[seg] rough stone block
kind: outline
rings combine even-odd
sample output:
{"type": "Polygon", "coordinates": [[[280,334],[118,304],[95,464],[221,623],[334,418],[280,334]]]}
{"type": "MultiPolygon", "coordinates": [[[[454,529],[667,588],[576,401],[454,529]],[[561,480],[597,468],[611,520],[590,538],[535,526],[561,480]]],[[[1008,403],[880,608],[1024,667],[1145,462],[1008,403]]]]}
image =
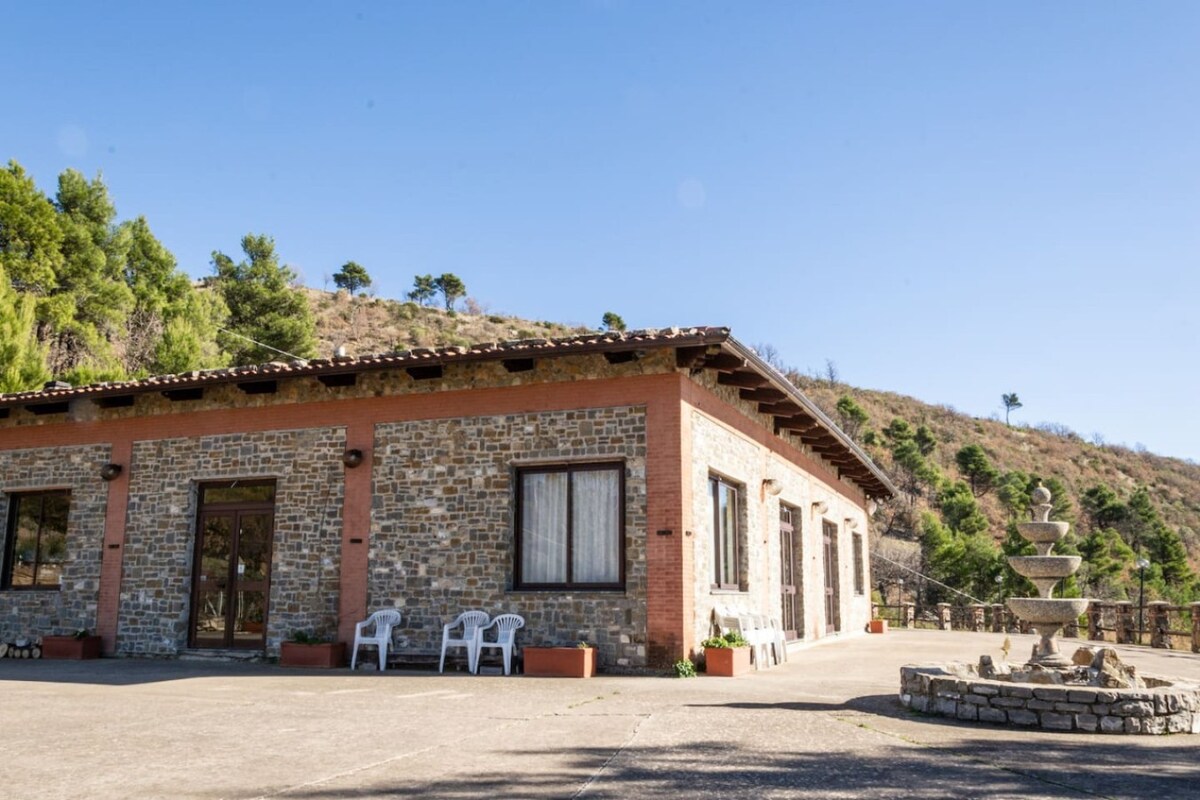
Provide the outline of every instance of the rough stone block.
{"type": "Polygon", "coordinates": [[[1147,701],[1142,701],[1129,700],[1116,703],[1112,707],[1112,713],[1117,716],[1142,718],[1152,716],[1154,712],[1153,705],[1147,701]]]}
{"type": "Polygon", "coordinates": [[[1008,712],[1008,719],[1012,724],[1024,726],[1036,726],[1038,723],[1038,717],[1036,713],[1021,709],[1013,709],[1008,712]]]}
{"type": "Polygon", "coordinates": [[[1097,701],[1097,692],[1093,690],[1072,689],[1068,691],[1067,700],[1072,703],[1093,703],[1097,701]]]}
{"type": "Polygon", "coordinates": [[[967,703],[963,703],[958,705],[957,714],[957,718],[961,720],[976,720],[978,717],[977,711],[978,707],[967,703]]]}
{"type": "Polygon", "coordinates": [[[1103,716],[1100,720],[1100,729],[1102,733],[1119,733],[1124,731],[1125,727],[1125,722],[1124,718],[1113,716],[1103,716]]]}
{"type": "Polygon", "coordinates": [[[1031,698],[1034,696],[1031,688],[1023,686],[1005,686],[1002,691],[1002,695],[1018,698],[1031,698]]]}
{"type": "Polygon", "coordinates": [[[1167,718],[1167,732],[1172,733],[1192,733],[1192,714],[1185,711],[1173,714],[1167,718]]]}
{"type": "Polygon", "coordinates": [[[939,697],[935,699],[934,709],[935,713],[945,716],[953,717],[957,715],[958,704],[954,699],[943,697],[939,697]]]}
{"type": "Polygon", "coordinates": [[[1068,731],[1073,729],[1074,725],[1074,719],[1072,715],[1046,712],[1041,715],[1041,727],[1050,730],[1059,730],[1068,731]]]}
{"type": "Polygon", "coordinates": [[[1111,714],[1111,706],[1106,703],[1096,703],[1091,706],[1091,712],[1101,716],[1106,716],[1111,714]]]}
{"type": "Polygon", "coordinates": [[[1075,723],[1077,728],[1083,731],[1090,732],[1094,732],[1098,730],[1100,717],[1093,714],[1085,713],[1075,715],[1075,723]]]}
{"type": "Polygon", "coordinates": [[[1008,720],[1006,712],[1000,709],[985,707],[978,708],[978,719],[983,722],[1000,723],[1004,723],[1008,720]]]}
{"type": "Polygon", "coordinates": [[[1055,707],[1055,703],[1049,701],[1036,699],[1027,700],[1025,707],[1034,711],[1052,711],[1055,707]]]}
{"type": "Polygon", "coordinates": [[[970,689],[971,693],[984,696],[991,697],[997,696],[1001,693],[999,687],[987,684],[971,684],[970,689]]]}
{"type": "Polygon", "coordinates": [[[1011,697],[998,697],[992,699],[990,705],[994,707],[1003,708],[1024,708],[1027,702],[1032,702],[1021,698],[1011,697]]]}
{"type": "Polygon", "coordinates": [[[1159,716],[1141,720],[1142,734],[1161,735],[1167,733],[1167,717],[1159,716]]]}
{"type": "Polygon", "coordinates": [[[1124,729],[1125,733],[1140,733],[1142,728],[1142,719],[1135,717],[1126,717],[1124,720],[1124,729]]]}
{"type": "Polygon", "coordinates": [[[1054,710],[1067,713],[1086,713],[1090,712],[1090,706],[1082,703],[1059,702],[1054,704],[1054,710]]]}
{"type": "Polygon", "coordinates": [[[978,706],[983,705],[985,706],[989,704],[989,698],[975,694],[968,694],[963,699],[966,704],[978,706]]]}
{"type": "Polygon", "coordinates": [[[1067,690],[1060,688],[1037,688],[1032,691],[1035,697],[1040,700],[1055,702],[1065,702],[1067,699],[1067,690]]]}
{"type": "Polygon", "coordinates": [[[1111,704],[1118,700],[1118,693],[1111,691],[1098,690],[1096,693],[1096,698],[1097,702],[1107,703],[1111,704]]]}

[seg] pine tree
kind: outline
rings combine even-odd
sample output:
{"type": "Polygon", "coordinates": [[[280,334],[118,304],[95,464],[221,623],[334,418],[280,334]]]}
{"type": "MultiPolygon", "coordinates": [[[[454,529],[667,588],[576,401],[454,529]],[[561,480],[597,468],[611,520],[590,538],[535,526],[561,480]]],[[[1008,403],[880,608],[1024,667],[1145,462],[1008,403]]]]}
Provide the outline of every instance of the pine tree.
{"type": "Polygon", "coordinates": [[[51,376],[46,368],[44,347],[38,344],[34,335],[35,321],[35,302],[32,296],[23,295],[13,289],[5,272],[0,269],[0,393],[20,392],[39,388],[51,376]]]}
{"type": "Polygon", "coordinates": [[[223,349],[232,354],[233,363],[241,365],[264,362],[290,356],[307,357],[314,351],[315,329],[306,297],[294,284],[297,275],[289,268],[279,264],[273,239],[269,236],[248,234],[242,240],[242,248],[247,260],[237,263],[219,251],[212,253],[216,277],[215,284],[229,310],[228,332],[221,333],[220,342],[223,349]]]}
{"type": "Polygon", "coordinates": [[[372,284],[372,280],[366,269],[354,261],[347,261],[333,277],[334,282],[340,289],[344,289],[351,295],[355,294],[361,289],[368,287],[372,284]]]}

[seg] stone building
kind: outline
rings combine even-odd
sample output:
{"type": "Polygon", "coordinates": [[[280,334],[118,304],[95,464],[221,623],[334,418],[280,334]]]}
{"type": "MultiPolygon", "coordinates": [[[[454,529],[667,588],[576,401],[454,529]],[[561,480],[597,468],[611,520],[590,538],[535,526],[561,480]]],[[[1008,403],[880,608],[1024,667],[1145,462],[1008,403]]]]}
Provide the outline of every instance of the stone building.
{"type": "Polygon", "coordinates": [[[775,616],[797,641],[862,630],[871,614],[865,540],[869,503],[894,493],[885,475],[793,385],[721,327],[600,334],[262,365],[79,387],[51,383],[41,391],[0,396],[0,519],[6,523],[0,590],[0,640],[94,629],[111,655],[172,657],[200,648],[277,654],[281,641],[300,630],[350,641],[355,623],[377,608],[399,607],[404,646],[414,654],[437,651],[442,623],[468,608],[525,615],[524,644],[596,643],[602,667],[664,666],[694,651],[709,630],[716,605],[775,616]]]}

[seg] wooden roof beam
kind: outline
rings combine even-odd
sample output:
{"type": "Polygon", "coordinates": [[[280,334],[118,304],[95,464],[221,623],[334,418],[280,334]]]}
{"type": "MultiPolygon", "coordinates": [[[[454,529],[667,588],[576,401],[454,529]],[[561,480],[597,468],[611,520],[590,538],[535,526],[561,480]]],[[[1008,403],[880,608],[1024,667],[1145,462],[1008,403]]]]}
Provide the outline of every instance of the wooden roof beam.
{"type": "Polygon", "coordinates": [[[730,373],[722,372],[718,374],[718,384],[743,388],[756,388],[768,385],[769,382],[767,378],[755,372],[732,372],[730,373]]]}

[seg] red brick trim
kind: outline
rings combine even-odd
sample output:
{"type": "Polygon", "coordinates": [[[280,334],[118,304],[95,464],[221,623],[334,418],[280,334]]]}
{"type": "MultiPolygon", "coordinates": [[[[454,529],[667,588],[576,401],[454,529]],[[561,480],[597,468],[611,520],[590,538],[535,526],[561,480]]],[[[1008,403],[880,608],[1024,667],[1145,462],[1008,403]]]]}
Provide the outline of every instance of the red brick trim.
{"type": "Polygon", "coordinates": [[[110,461],[123,467],[121,473],[107,484],[108,489],[103,540],[101,555],[101,568],[97,603],[96,632],[102,637],[104,653],[109,654],[115,653],[118,628],[119,602],[122,578],[125,532],[131,466],[132,441],[125,439],[113,443],[110,453],[110,461]]]}

